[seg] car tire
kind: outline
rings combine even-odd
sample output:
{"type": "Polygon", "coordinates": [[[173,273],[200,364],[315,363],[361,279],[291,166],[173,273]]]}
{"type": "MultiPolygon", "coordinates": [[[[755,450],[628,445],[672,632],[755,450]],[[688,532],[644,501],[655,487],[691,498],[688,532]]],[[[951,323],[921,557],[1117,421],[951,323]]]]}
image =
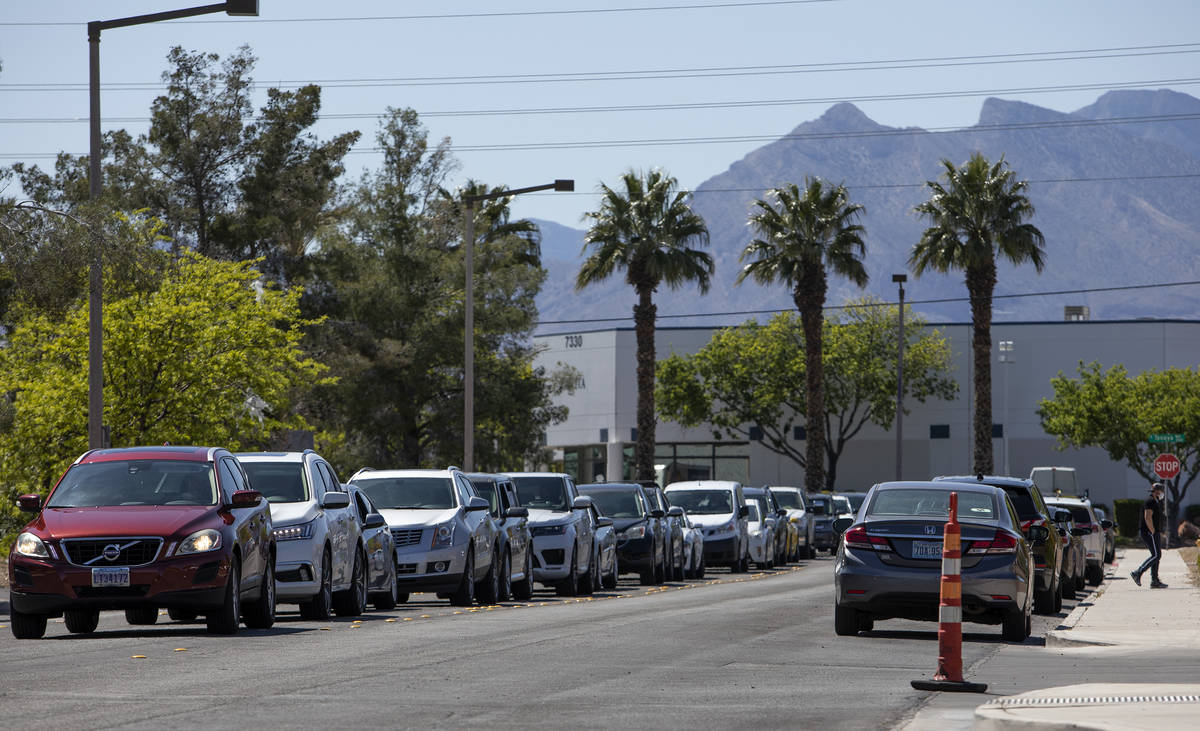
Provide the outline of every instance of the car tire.
{"type": "Polygon", "coordinates": [[[578,577],[576,553],[573,546],[571,555],[568,563],[569,569],[568,576],[555,583],[555,593],[559,596],[575,596],[578,591],[578,577]]]}
{"type": "Polygon", "coordinates": [[[577,594],[586,596],[594,593],[597,581],[598,563],[595,552],[593,552],[589,561],[589,566],[586,573],[580,575],[578,581],[577,594]]]}
{"type": "Polygon", "coordinates": [[[1092,586],[1099,586],[1103,581],[1104,574],[1102,565],[1097,564],[1093,566],[1089,565],[1087,569],[1086,576],[1087,583],[1092,586]]]}
{"type": "Polygon", "coordinates": [[[1041,615],[1050,615],[1054,614],[1055,594],[1054,587],[1052,586],[1044,590],[1036,590],[1034,596],[1034,612],[1041,615]]]}
{"type": "Polygon", "coordinates": [[[199,612],[190,609],[178,608],[168,608],[168,617],[173,621],[184,623],[194,622],[199,617],[199,612]]]}
{"type": "Polygon", "coordinates": [[[667,552],[668,550],[664,545],[661,550],[661,561],[657,561],[655,572],[654,585],[661,585],[667,581],[667,552]]]}
{"type": "Polygon", "coordinates": [[[701,549],[694,578],[698,580],[704,580],[706,573],[706,561],[704,555],[703,550],[701,549]]]}
{"type": "Polygon", "coordinates": [[[68,631],[73,634],[89,634],[95,631],[98,625],[99,619],[99,611],[86,609],[64,610],[64,622],[68,631]]]}
{"type": "Polygon", "coordinates": [[[619,573],[618,558],[614,551],[612,569],[611,573],[602,579],[602,588],[606,590],[613,590],[617,589],[619,573]]]}
{"type": "Polygon", "coordinates": [[[503,553],[503,558],[501,562],[501,569],[499,575],[499,589],[497,597],[497,602],[508,601],[512,595],[512,568],[511,555],[507,547],[503,553]]]}
{"type": "Polygon", "coordinates": [[[476,585],[475,593],[476,601],[481,605],[494,605],[499,598],[500,568],[497,564],[497,558],[499,551],[493,546],[491,561],[487,573],[476,585]]]}
{"type": "Polygon", "coordinates": [[[327,547],[322,555],[321,568],[321,583],[318,593],[314,595],[311,601],[301,603],[299,607],[301,617],[305,619],[318,620],[325,620],[331,616],[333,599],[332,582],[331,555],[327,547]]]}
{"type": "Polygon", "coordinates": [[[365,561],[361,551],[356,551],[352,575],[351,586],[344,590],[336,593],[333,597],[333,609],[338,616],[347,617],[359,616],[364,612],[366,601],[366,570],[365,561]]]}
{"type": "Polygon", "coordinates": [[[209,612],[206,616],[207,632],[214,634],[222,634],[229,635],[234,634],[238,631],[241,613],[240,580],[240,567],[238,561],[235,559],[231,561],[223,602],[220,609],[209,612]]]}
{"type": "Polygon", "coordinates": [[[1076,575],[1074,579],[1074,591],[1079,592],[1084,591],[1086,587],[1085,571],[1081,570],[1076,575]]]}
{"type": "Polygon", "coordinates": [[[410,596],[410,592],[397,592],[397,604],[406,604],[409,600],[410,596]]]}
{"type": "Polygon", "coordinates": [[[127,623],[136,626],[147,626],[156,624],[159,615],[159,611],[157,607],[135,607],[124,609],[124,615],[127,623]]]}
{"type": "Polygon", "coordinates": [[[475,583],[473,579],[474,565],[474,552],[473,545],[468,544],[467,548],[463,574],[457,589],[448,597],[452,606],[459,606],[466,607],[474,604],[475,596],[475,583]]]}
{"type": "Polygon", "coordinates": [[[253,629],[268,629],[272,627],[275,621],[276,613],[276,591],[273,564],[269,559],[263,573],[260,586],[260,596],[255,601],[245,603],[243,620],[246,626],[253,629]]]}
{"type": "Polygon", "coordinates": [[[1014,610],[1005,614],[1003,618],[1002,631],[1002,636],[1005,641],[1012,642],[1022,642],[1029,637],[1031,628],[1031,618],[1027,612],[1020,610],[1014,610]]]}
{"type": "Polygon", "coordinates": [[[857,610],[837,604],[835,604],[834,618],[835,628],[835,634],[839,636],[852,636],[857,635],[859,628],[859,613],[857,610]]]}
{"type": "Polygon", "coordinates": [[[533,597],[534,583],[532,572],[532,547],[528,546],[526,550],[526,557],[524,575],[524,579],[513,584],[512,594],[515,599],[523,601],[527,601],[533,597]]]}
{"type": "Polygon", "coordinates": [[[373,605],[376,610],[383,611],[389,611],[395,608],[399,602],[398,577],[395,562],[393,558],[388,587],[385,591],[377,593],[373,595],[373,605]]]}
{"type": "Polygon", "coordinates": [[[1063,601],[1063,588],[1061,579],[1056,582],[1056,585],[1054,591],[1054,595],[1053,613],[1057,614],[1062,611],[1063,601]]]}
{"type": "Polygon", "coordinates": [[[24,613],[10,608],[10,628],[14,638],[19,640],[30,639],[41,639],[45,634],[48,619],[46,615],[24,613]]]}
{"type": "Polygon", "coordinates": [[[808,560],[812,560],[816,558],[817,553],[815,547],[810,543],[806,548],[805,552],[805,556],[808,560]]]}

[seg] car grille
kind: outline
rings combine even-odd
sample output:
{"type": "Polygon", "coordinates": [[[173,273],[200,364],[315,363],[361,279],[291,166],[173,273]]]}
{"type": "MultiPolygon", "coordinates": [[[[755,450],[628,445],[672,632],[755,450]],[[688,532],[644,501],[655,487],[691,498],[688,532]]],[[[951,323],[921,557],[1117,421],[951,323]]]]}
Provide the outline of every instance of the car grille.
{"type": "Polygon", "coordinates": [[[565,549],[550,549],[541,553],[547,565],[559,565],[565,562],[565,549]]]}
{"type": "Polygon", "coordinates": [[[138,566],[151,563],[157,556],[162,544],[162,538],[101,538],[99,539],[68,539],[63,541],[63,549],[68,561],[75,565],[92,567],[97,566],[138,566]],[[105,549],[110,547],[117,552],[114,558],[105,557],[105,549]]]}
{"type": "Polygon", "coordinates": [[[79,586],[74,587],[77,596],[81,598],[136,598],[145,596],[150,585],[133,585],[128,587],[101,587],[79,586]]]}
{"type": "Polygon", "coordinates": [[[415,529],[393,529],[391,531],[396,547],[401,547],[419,544],[422,536],[422,529],[419,528],[415,529]]]}
{"type": "Polygon", "coordinates": [[[403,563],[397,565],[397,575],[408,575],[417,574],[418,564],[414,563],[403,563]]]}

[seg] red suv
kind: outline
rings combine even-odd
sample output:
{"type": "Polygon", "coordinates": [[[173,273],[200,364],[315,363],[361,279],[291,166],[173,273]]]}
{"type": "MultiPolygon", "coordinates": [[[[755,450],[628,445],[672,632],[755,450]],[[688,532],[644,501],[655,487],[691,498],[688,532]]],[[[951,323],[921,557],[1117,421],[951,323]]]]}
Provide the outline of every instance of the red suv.
{"type": "Polygon", "coordinates": [[[168,608],[171,618],[187,622],[205,614],[210,633],[235,634],[242,620],[250,628],[270,628],[275,620],[274,542],[269,505],[250,484],[234,454],[219,448],[163,446],[96,450],[85,453],[64,474],[43,503],[37,494],[18,497],[21,510],[38,514],[19,534],[9,556],[10,626],[17,639],[37,639],[44,635],[48,618],[62,616],[70,633],[90,633],[96,629],[101,609],[124,609],[129,624],[154,625],[160,608],[168,608]]]}

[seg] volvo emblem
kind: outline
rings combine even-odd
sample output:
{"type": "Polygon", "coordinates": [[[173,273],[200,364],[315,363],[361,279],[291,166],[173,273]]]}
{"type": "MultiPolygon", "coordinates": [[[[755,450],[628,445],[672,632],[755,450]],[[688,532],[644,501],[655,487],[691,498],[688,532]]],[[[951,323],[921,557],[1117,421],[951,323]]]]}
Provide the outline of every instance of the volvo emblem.
{"type": "Polygon", "coordinates": [[[102,551],[102,556],[107,560],[111,562],[116,560],[119,558],[121,551],[121,547],[117,544],[107,544],[102,551]]]}
{"type": "Polygon", "coordinates": [[[938,527],[936,526],[928,525],[924,527],[925,534],[930,535],[936,535],[938,532],[938,527]]]}

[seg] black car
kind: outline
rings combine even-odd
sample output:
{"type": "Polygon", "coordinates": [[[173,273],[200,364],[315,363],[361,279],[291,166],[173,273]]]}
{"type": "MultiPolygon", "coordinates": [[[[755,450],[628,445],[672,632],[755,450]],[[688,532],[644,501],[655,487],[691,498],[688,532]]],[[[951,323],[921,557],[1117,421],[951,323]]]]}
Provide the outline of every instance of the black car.
{"type": "Polygon", "coordinates": [[[641,585],[656,585],[664,582],[667,563],[666,545],[668,525],[664,511],[654,506],[651,498],[639,483],[604,483],[577,486],[580,494],[590,497],[603,515],[612,519],[617,538],[618,563],[623,569],[638,572],[641,585]]]}

